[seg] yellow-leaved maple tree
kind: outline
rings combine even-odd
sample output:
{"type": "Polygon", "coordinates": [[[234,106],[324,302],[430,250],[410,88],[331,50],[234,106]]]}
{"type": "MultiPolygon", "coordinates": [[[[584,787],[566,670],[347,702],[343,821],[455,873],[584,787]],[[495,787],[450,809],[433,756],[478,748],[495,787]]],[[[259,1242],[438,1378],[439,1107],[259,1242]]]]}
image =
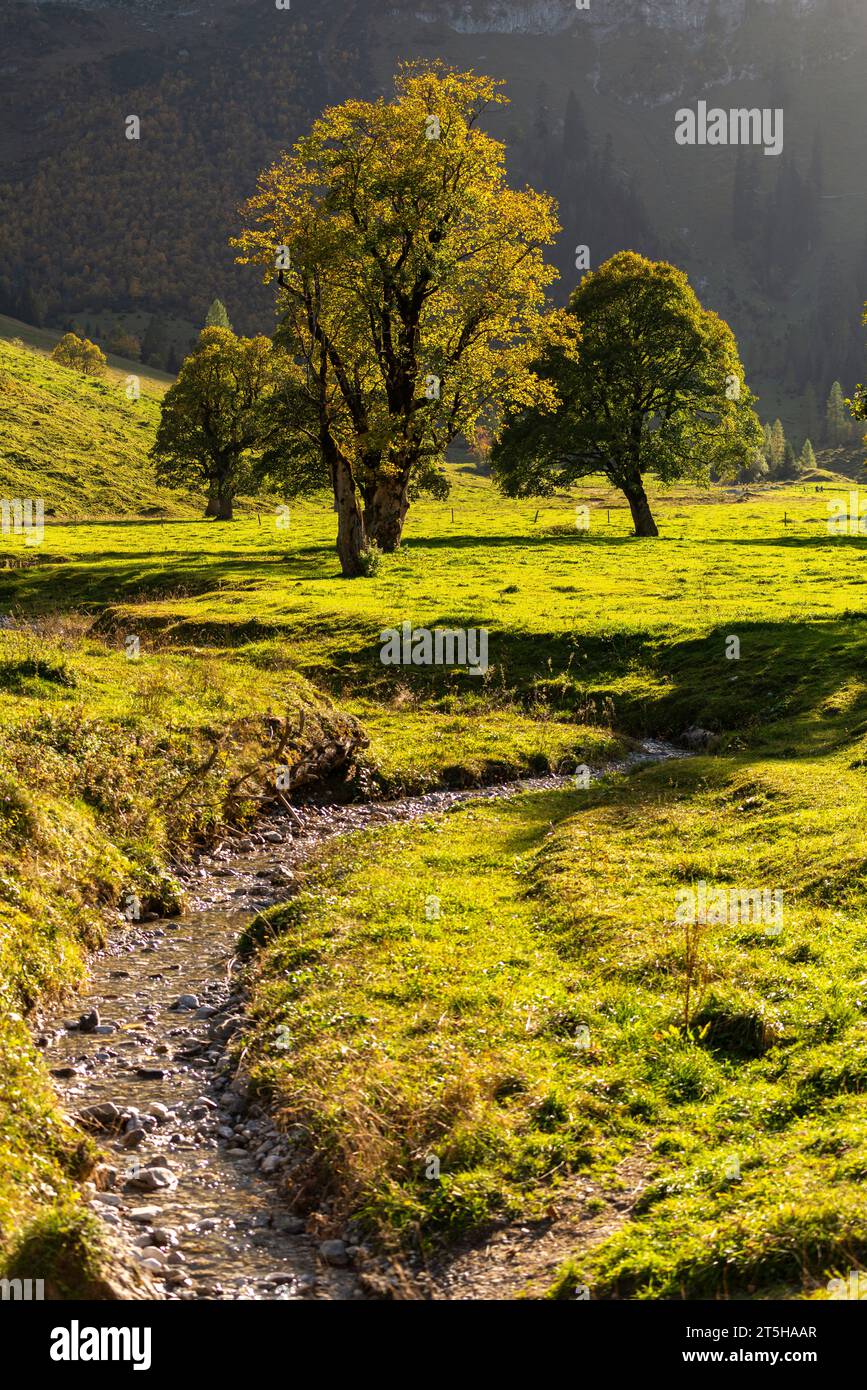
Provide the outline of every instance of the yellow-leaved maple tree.
{"type": "Polygon", "coordinates": [[[423,491],[446,495],[445,448],[459,433],[473,439],[476,425],[502,399],[530,404],[548,390],[531,370],[532,348],[554,272],[542,255],[559,230],[554,202],[546,195],[507,186],[504,146],[479,128],[486,109],[505,102],[499,81],[435,64],[405,64],[397,74],[393,100],[351,101],[327,111],[280,161],[260,177],[257,191],[245,207],[246,229],[233,241],[240,263],[261,263],[266,281],[276,285],[280,317],[277,340],[293,364],[277,404],[294,444],[269,458],[271,473],[291,492],[331,482],[338,516],[338,553],[345,576],[365,571],[364,553],[373,541],[385,553],[398,548],[410,500],[423,491]]]}

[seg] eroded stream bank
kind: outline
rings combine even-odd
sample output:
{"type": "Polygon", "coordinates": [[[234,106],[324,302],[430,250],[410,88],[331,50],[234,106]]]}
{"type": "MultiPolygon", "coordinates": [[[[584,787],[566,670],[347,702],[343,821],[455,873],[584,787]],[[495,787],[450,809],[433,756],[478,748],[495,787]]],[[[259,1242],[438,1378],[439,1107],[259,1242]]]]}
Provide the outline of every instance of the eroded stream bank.
{"type": "MultiPolygon", "coordinates": [[[[251,1105],[225,1051],[241,1022],[244,1003],[235,952],[238,936],[257,911],[288,898],[296,870],[326,838],[444,813],[470,800],[502,798],[571,785],[572,778],[552,775],[478,789],[435,792],[390,803],[299,808],[255,833],[235,837],[182,874],[189,908],[184,918],[130,923],[92,961],[88,990],[44,1022],[39,1039],[67,1110],[97,1136],[110,1158],[88,1193],[91,1205],[153,1281],[157,1296],[173,1299],[237,1299],[362,1298],[400,1291],[400,1281],[359,1245],[351,1228],[330,1239],[327,1210],[303,1220],[294,1216],[280,1196],[279,1181],[294,1161],[290,1145],[256,1103],[251,1105]]],[[[650,740],[628,758],[598,770],[596,776],[687,755],[671,745],[650,740]]]]}

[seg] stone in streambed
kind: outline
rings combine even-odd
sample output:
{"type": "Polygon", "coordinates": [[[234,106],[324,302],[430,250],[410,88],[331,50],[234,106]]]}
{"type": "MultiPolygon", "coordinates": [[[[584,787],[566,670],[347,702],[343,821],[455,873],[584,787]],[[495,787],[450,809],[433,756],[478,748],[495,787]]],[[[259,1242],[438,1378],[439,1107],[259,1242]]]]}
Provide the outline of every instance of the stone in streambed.
{"type": "Polygon", "coordinates": [[[123,1149],[134,1149],[138,1147],[143,1143],[147,1136],[147,1131],[141,1127],[128,1130],[122,1137],[121,1142],[123,1149]]]}
{"type": "Polygon", "coordinates": [[[146,1224],[150,1224],[154,1220],[160,1216],[161,1212],[160,1208],[152,1205],[132,1209],[128,1214],[131,1220],[146,1224]]]}
{"type": "Polygon", "coordinates": [[[111,1102],[103,1102],[87,1106],[78,1113],[78,1121],[87,1128],[115,1129],[121,1127],[122,1113],[118,1106],[111,1102]]]}
{"type": "Polygon", "coordinates": [[[280,1214],[274,1217],[273,1223],[273,1227],[277,1232],[287,1235],[300,1235],[305,1233],[306,1229],[306,1223],[303,1219],[280,1214]]]}
{"type": "Polygon", "coordinates": [[[125,1190],[144,1191],[156,1191],[170,1188],[176,1186],[177,1178],[168,1168],[162,1168],[147,1167],[128,1179],[124,1185],[125,1190]]]}
{"type": "Polygon", "coordinates": [[[197,996],[192,994],[181,994],[169,1007],[170,1011],[180,1012],[197,1010],[200,1006],[200,1002],[197,996]]]}
{"type": "Polygon", "coordinates": [[[346,1266],[349,1262],[345,1241],[335,1239],[321,1242],[318,1252],[325,1262],[333,1266],[346,1266]]]}

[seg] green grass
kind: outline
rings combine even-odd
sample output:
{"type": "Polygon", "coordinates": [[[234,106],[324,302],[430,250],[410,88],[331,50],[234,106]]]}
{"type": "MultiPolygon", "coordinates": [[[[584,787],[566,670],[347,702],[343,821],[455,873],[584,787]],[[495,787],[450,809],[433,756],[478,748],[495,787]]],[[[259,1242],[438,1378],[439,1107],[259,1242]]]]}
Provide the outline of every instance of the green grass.
{"type": "Polygon", "coordinates": [[[50,515],[41,546],[7,535],[0,608],[25,628],[0,634],[0,886],[5,902],[0,960],[0,1088],[6,1097],[0,1140],[0,1249],[7,1258],[24,1229],[57,1228],[92,1157],[57,1112],[17,1015],[74,984],[129,886],[158,907],[172,907],[171,852],[253,809],[226,800],[237,769],[269,758],[265,718],[305,706],[314,742],[360,718],[370,738],[354,774],[356,790],[388,794],[604,761],[644,734],[678,735],[696,722],[716,734],[714,755],[599,786],[477,806],[418,827],[386,829],[326,851],[292,904],[271,916],[277,932],[254,960],[256,989],[247,1056],[287,1125],[305,1126],[320,1146],[299,1176],[299,1199],[360,1216],[387,1241],[438,1240],[481,1229],[495,1216],[539,1214],[576,1170],[593,1176],[597,1203],[623,1160],[638,1162],[647,1188],[631,1221],[575,1254],[553,1293],[589,1281],[598,1297],[808,1295],[865,1252],[858,1186],[867,1167],[863,1129],[865,929],[863,912],[867,629],[865,539],[827,535],[827,502],[853,485],[835,472],[796,487],[655,493],[661,540],[634,541],[621,499],[597,482],[537,506],[503,500],[471,467],[452,464],[453,498],[413,505],[403,549],[371,581],[342,581],[333,549],[334,517],[325,498],[294,504],[288,532],[270,506],[227,526],[203,521],[154,490],[143,463],[153,419],[138,439],[125,397],[0,343],[18,402],[3,486],[10,495],[43,495],[50,515]],[[684,1033],[684,939],[674,920],[676,888],[699,880],[784,890],[784,935],[717,927],[703,935],[689,1029],[684,1033]],[[383,667],[379,633],[407,619],[415,625],[488,628],[491,668],[484,680],[437,668],[383,667]],[[218,737],[222,742],[192,808],[184,791],[218,737]],[[154,497],[172,513],[158,521],[133,514],[154,497]],[[590,536],[575,531],[575,504],[591,506],[590,536]],[[127,636],[141,638],[141,661],[125,660],[127,636]],[[294,1038],[288,1054],[274,1044],[284,1022],[294,1038]],[[432,1156],[443,1165],[439,1182],[424,1176],[432,1156]],[[425,915],[429,896],[441,899],[439,919],[425,915]],[[741,1179],[724,1176],[735,1154],[741,1179]]]}
{"type": "Polygon", "coordinates": [[[297,673],[200,653],[166,653],[136,661],[85,632],[86,623],[70,619],[43,620],[27,631],[0,633],[0,895],[4,904],[0,924],[0,1263],[30,1220],[52,1219],[74,1196],[73,1180],[93,1165],[93,1150],[62,1116],[22,1021],[31,1009],[82,982],[87,951],[101,945],[119,919],[124,894],[135,893],[145,911],[176,912],[181,898],[170,866],[178,850],[219,837],[228,824],[245,824],[258,812],[255,791],[272,789],[278,772],[272,721],[288,720],[297,735],[280,756],[280,766],[292,765],[330,743],[356,737],[351,721],[323,701],[297,673]],[[233,785],[247,769],[257,775],[240,790],[233,785]]]}
{"type": "Polygon", "coordinates": [[[610,1184],[620,1159],[640,1153],[647,1185],[634,1218],[598,1247],[583,1251],[577,1269],[596,1297],[804,1296],[867,1255],[862,1185],[867,1163],[863,1092],[867,1089],[867,923],[863,907],[867,854],[867,784],[837,723],[837,749],[803,760],[704,758],[654,769],[589,790],[529,796],[331,847],[294,902],[266,916],[273,935],[258,958],[253,1028],[240,1046],[255,1049],[254,1075],[289,1127],[310,1135],[315,1155],[299,1180],[300,1192],[328,1193],[337,1210],[364,1220],[385,1241],[440,1237],[482,1229],[492,1218],[539,1216],[576,1171],[610,1184]],[[702,880],[718,885],[783,889],[783,930],[778,937],[749,921],[703,931],[688,1028],[684,1029],[685,967],[683,928],[675,922],[677,888],[702,880]],[[431,1155],[441,1160],[439,1181],[425,1176],[431,1155]],[[426,919],[430,895],[440,898],[439,920],[426,919]]]}
{"type": "MultiPolygon", "coordinates": [[[[159,400],[174,379],[171,375],[138,361],[124,358],[108,353],[106,379],[116,385],[124,386],[129,375],[134,374],[139,378],[140,388],[145,395],[159,400]]],[[[10,346],[20,344],[46,357],[50,355],[63,333],[56,330],[39,328],[0,314],[0,341],[5,340],[10,346]]]]}
{"type": "MultiPolygon", "coordinates": [[[[0,320],[0,492],[4,498],[43,498],[46,517],[82,520],[95,517],[190,516],[202,514],[203,501],[188,491],[158,487],[149,453],[159,418],[159,403],[171,378],[138,364],[111,358],[104,378],[90,378],[51,361],[40,341],[52,337],[42,330],[30,330],[30,344],[19,345],[3,336],[3,324],[16,326],[13,320],[0,320]],[[141,395],[133,401],[127,397],[127,384],[131,373],[137,378],[141,395]]],[[[24,545],[21,538],[3,536],[3,550],[8,561],[11,541],[24,545]]],[[[241,506],[256,506],[255,499],[243,499],[241,506]]],[[[31,561],[36,547],[26,548],[31,561]]]]}
{"type": "MultiPolygon", "coordinates": [[[[72,516],[140,514],[148,506],[162,512],[190,512],[192,499],[184,494],[167,494],[155,483],[153,463],[147,457],[159,416],[158,396],[144,391],[136,402],[127,399],[123,378],[115,372],[103,379],[91,379],[55,363],[37,351],[18,348],[0,338],[0,484],[5,498],[43,498],[46,514],[72,516]]],[[[4,550],[8,551],[8,537],[4,537],[4,550]]]]}
{"type": "Polygon", "coordinates": [[[333,549],[334,516],[323,498],[293,505],[290,530],[279,530],[274,510],[227,525],[191,520],[50,526],[29,567],[0,574],[0,605],[27,613],[74,607],[98,615],[102,629],[184,649],[235,650],[252,664],[264,660],[296,667],[364,718],[372,738],[371,773],[386,787],[427,785],[449,768],[493,772],[567,763],[587,747],[587,725],[629,734],[678,734],[696,721],[753,740],[766,724],[838,693],[839,650],[854,672],[864,650],[851,641],[852,618],[863,606],[867,539],[827,535],[827,501],[848,492],[850,482],[761,490],[735,505],[722,490],[660,494],[656,503],[664,536],[657,542],[631,539],[627,512],[609,490],[596,486],[536,506],[499,499],[486,479],[456,466],[450,503],[418,502],[410,514],[405,547],[370,581],[348,583],[340,578],[333,549]],[[484,682],[438,668],[385,668],[380,661],[380,632],[406,619],[418,626],[480,625],[490,630],[490,670],[484,682]],[[589,537],[574,530],[576,499],[592,507],[589,537]],[[725,660],[726,640],[733,634],[741,640],[741,662],[725,660]]]}

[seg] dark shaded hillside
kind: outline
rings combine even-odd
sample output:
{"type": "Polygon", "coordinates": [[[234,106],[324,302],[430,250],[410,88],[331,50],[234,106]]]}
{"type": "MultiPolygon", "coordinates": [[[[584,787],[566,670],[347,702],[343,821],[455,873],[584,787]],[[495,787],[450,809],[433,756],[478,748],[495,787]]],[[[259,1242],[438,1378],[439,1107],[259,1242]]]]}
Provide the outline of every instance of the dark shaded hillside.
{"type": "Polygon", "coordinates": [[[250,0],[219,0],[178,13],[158,0],[133,0],[125,5],[5,4],[0,9],[0,49],[4,54],[0,103],[0,312],[59,327],[74,316],[155,315],[149,360],[171,367],[215,294],[227,301],[234,326],[245,331],[271,326],[271,304],[253,275],[236,270],[226,243],[258,172],[295,138],[326,103],[385,90],[400,58],[436,56],[505,77],[512,105],[490,125],[509,144],[512,178],[545,186],[559,198],[564,231],[556,253],[564,295],[576,278],[575,247],[587,244],[593,266],[623,245],[674,259],[689,271],[703,297],[733,324],[765,416],[781,413],[794,435],[803,430],[808,389],[822,402],[834,378],[850,387],[863,372],[859,304],[867,295],[867,186],[860,171],[867,16],[854,0],[618,0],[579,14],[555,0],[394,1],[385,7],[366,0],[292,0],[291,11],[250,0]],[[683,149],[673,141],[675,109],[702,99],[722,105],[783,106],[786,144],[780,158],[766,158],[761,149],[683,149]],[[126,140],[123,125],[129,113],[141,117],[141,140],[126,140]]]}

